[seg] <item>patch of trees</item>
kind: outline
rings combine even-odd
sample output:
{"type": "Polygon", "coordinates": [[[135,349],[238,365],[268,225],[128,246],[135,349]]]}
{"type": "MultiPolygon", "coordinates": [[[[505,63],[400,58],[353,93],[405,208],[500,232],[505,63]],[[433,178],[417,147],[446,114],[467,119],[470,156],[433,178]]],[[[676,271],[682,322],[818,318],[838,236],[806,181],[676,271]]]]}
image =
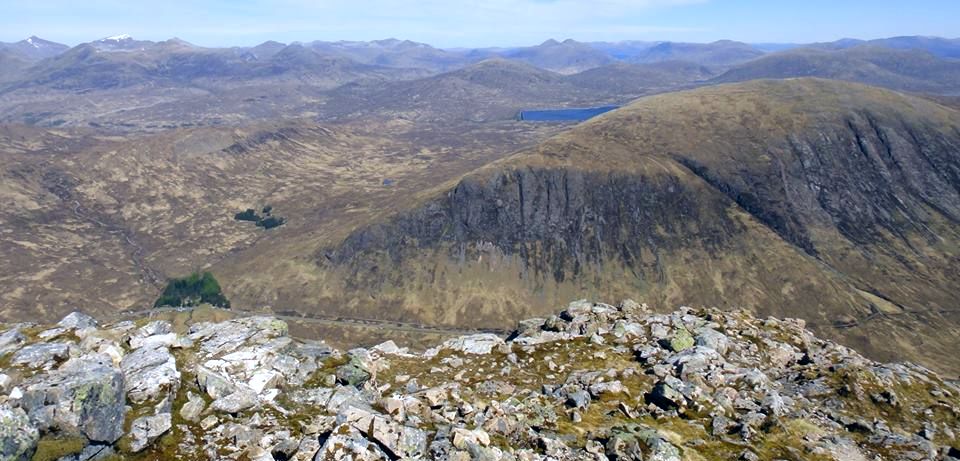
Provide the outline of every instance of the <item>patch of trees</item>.
{"type": "Polygon", "coordinates": [[[249,208],[244,211],[235,214],[234,219],[240,221],[247,221],[256,223],[257,226],[267,230],[281,226],[286,222],[285,218],[272,215],[273,207],[268,205],[261,209],[262,215],[257,213],[255,209],[249,208]]]}
{"type": "Polygon", "coordinates": [[[218,282],[211,272],[195,272],[186,277],[170,279],[167,286],[153,307],[195,307],[204,303],[223,308],[230,308],[230,303],[224,295],[218,282]]]}

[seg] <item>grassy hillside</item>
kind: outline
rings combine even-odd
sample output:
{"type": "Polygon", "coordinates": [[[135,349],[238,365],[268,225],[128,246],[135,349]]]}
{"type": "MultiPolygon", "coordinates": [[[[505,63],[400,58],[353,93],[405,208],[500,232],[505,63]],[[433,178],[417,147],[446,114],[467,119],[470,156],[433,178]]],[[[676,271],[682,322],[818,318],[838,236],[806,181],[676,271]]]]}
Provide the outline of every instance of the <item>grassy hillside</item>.
{"type": "Polygon", "coordinates": [[[422,205],[356,231],[342,243],[317,250],[312,291],[322,312],[343,312],[457,325],[502,326],[524,316],[547,313],[550,305],[572,296],[630,296],[650,300],[657,305],[718,303],[766,314],[801,316],[820,332],[884,358],[910,358],[944,370],[960,370],[951,336],[960,330],[955,306],[960,285],[960,114],[936,103],[866,86],[823,80],[755,81],[649,97],[552,138],[540,146],[479,170],[422,205]]]}

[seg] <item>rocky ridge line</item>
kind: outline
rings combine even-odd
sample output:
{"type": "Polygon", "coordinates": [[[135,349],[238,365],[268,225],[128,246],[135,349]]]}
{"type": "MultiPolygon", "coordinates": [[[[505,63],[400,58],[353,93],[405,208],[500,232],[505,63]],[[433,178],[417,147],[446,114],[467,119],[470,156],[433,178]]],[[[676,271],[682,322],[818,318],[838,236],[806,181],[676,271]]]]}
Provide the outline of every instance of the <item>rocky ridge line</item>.
{"type": "Polygon", "coordinates": [[[285,322],[265,316],[190,325],[180,332],[168,321],[123,322],[102,326],[85,314],[72,313],[53,327],[17,323],[0,329],[0,460],[58,459],[66,461],[121,459],[363,460],[430,459],[471,460],[701,460],[705,459],[868,460],[960,460],[960,386],[914,364],[878,364],[843,346],[816,338],[800,319],[757,319],[744,312],[685,308],[670,314],[651,313],[646,306],[627,300],[616,306],[579,300],[555,317],[525,320],[507,340],[489,333],[455,338],[419,354],[389,343],[342,352],[318,342],[290,338],[285,322]]]}

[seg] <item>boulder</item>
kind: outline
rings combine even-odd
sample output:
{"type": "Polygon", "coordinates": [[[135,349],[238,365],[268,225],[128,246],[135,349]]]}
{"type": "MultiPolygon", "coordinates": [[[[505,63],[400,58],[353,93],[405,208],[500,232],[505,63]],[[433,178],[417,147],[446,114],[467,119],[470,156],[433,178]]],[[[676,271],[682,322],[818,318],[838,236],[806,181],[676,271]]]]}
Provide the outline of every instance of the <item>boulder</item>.
{"type": "Polygon", "coordinates": [[[0,333],[0,356],[6,355],[6,354],[19,348],[21,344],[26,341],[26,337],[22,333],[19,328],[12,328],[0,333]]]}
{"type": "Polygon", "coordinates": [[[375,417],[372,423],[370,437],[378,442],[380,446],[386,449],[392,458],[409,459],[421,458],[426,454],[427,444],[427,433],[423,430],[398,424],[383,417],[375,417]]]}
{"type": "Polygon", "coordinates": [[[490,444],[490,437],[484,430],[480,429],[469,430],[464,428],[454,428],[452,431],[452,440],[453,446],[459,449],[465,449],[470,445],[475,445],[486,446],[490,444]]]}
{"type": "Polygon", "coordinates": [[[665,382],[661,381],[656,383],[653,389],[647,396],[647,401],[666,411],[677,409],[686,405],[686,399],[682,393],[665,382]]]}
{"type": "Polygon", "coordinates": [[[467,354],[480,355],[490,354],[495,349],[505,344],[503,339],[493,334],[477,334],[475,335],[463,336],[446,341],[439,347],[427,351],[424,355],[429,358],[438,354],[440,350],[448,350],[462,352],[467,354]]]}
{"type": "Polygon", "coordinates": [[[637,424],[631,424],[614,428],[607,444],[607,454],[611,459],[619,461],[623,460],[648,461],[681,461],[679,449],[668,441],[655,430],[646,426],[637,424]]]}
{"type": "Polygon", "coordinates": [[[240,387],[233,393],[217,399],[211,404],[211,408],[216,411],[227,413],[235,414],[254,407],[258,404],[257,394],[251,389],[244,387],[240,387]]]}
{"type": "Polygon", "coordinates": [[[590,393],[582,389],[577,391],[569,393],[566,401],[567,405],[573,408],[586,408],[590,403],[592,399],[590,393]]]}
{"type": "Polygon", "coordinates": [[[172,425],[171,413],[161,413],[156,415],[140,417],[134,420],[131,425],[129,449],[134,453],[139,452],[145,449],[157,439],[171,429],[172,425]]]}
{"type": "Polygon", "coordinates": [[[133,402],[142,402],[153,399],[163,398],[176,392],[180,382],[180,373],[177,369],[175,359],[166,347],[160,346],[156,347],[143,347],[125,356],[122,360],[120,366],[123,372],[126,383],[127,394],[133,402]]]}
{"type": "Polygon", "coordinates": [[[11,408],[5,405],[0,405],[0,459],[12,461],[29,461],[33,455],[40,437],[38,429],[33,426],[24,410],[17,408],[11,408]]]}
{"type": "Polygon", "coordinates": [[[368,440],[360,431],[349,425],[344,424],[335,427],[313,459],[320,461],[335,460],[368,461],[384,461],[390,459],[376,444],[368,440]]]}
{"type": "Polygon", "coordinates": [[[106,356],[94,354],[72,359],[63,364],[58,370],[34,377],[24,384],[23,398],[20,403],[40,429],[51,427],[67,433],[82,432],[90,441],[111,443],[122,437],[125,410],[124,385],[122,372],[113,366],[112,360],[106,356]]]}
{"type": "Polygon", "coordinates": [[[371,373],[366,367],[362,360],[356,357],[351,357],[350,361],[336,369],[336,376],[338,381],[343,384],[358,387],[360,386],[371,378],[371,373]]]}
{"type": "Polygon", "coordinates": [[[188,421],[195,422],[199,421],[201,413],[202,413],[206,406],[205,401],[199,396],[192,392],[188,392],[188,401],[181,406],[180,413],[182,418],[188,421]]]}
{"type": "Polygon", "coordinates": [[[200,387],[210,398],[217,399],[236,392],[238,386],[233,383],[227,378],[214,371],[207,367],[197,365],[195,373],[197,378],[197,382],[200,387]]]}
{"type": "Polygon", "coordinates": [[[685,350],[694,346],[695,342],[694,338],[686,328],[682,327],[675,329],[671,336],[666,341],[666,345],[672,352],[680,352],[685,350]]]}
{"type": "Polygon", "coordinates": [[[698,334],[695,339],[695,345],[712,349],[719,353],[721,355],[725,355],[728,350],[730,342],[729,338],[725,335],[715,330],[708,328],[703,328],[698,334]]]}
{"type": "Polygon", "coordinates": [[[12,364],[17,365],[27,365],[34,368],[47,368],[58,362],[65,360],[69,357],[70,348],[67,343],[38,343],[25,346],[15,353],[12,358],[12,364]]]}
{"type": "Polygon", "coordinates": [[[167,333],[165,334],[161,334],[143,337],[131,337],[129,343],[131,349],[149,348],[168,347],[179,345],[179,336],[175,333],[167,333]]]}
{"type": "Polygon", "coordinates": [[[69,330],[82,330],[90,328],[96,328],[98,324],[97,320],[90,316],[81,312],[75,311],[64,317],[57,325],[62,328],[69,330]]]}
{"type": "Polygon", "coordinates": [[[310,461],[314,460],[316,455],[319,451],[321,445],[318,437],[314,435],[310,435],[304,437],[301,439],[296,452],[289,459],[289,461],[310,461]]]}

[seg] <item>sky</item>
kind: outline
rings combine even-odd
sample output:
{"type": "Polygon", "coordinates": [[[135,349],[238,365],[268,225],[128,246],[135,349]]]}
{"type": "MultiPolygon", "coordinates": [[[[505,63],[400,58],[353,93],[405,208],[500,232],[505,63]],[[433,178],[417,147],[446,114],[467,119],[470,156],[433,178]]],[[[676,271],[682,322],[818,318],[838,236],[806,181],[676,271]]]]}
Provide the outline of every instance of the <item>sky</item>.
{"type": "Polygon", "coordinates": [[[160,0],[0,0],[0,41],[17,41],[32,35],[71,45],[125,33],[142,40],[161,40],[177,37],[202,46],[251,46],[269,40],[284,42],[322,40],[371,40],[391,37],[419,41],[442,47],[512,46],[538,44],[549,38],[588,41],[657,40],[700,42],[729,39],[755,43],[801,43],[832,40],[848,37],[868,39],[902,35],[960,36],[960,0],[507,0],[160,0]]]}

